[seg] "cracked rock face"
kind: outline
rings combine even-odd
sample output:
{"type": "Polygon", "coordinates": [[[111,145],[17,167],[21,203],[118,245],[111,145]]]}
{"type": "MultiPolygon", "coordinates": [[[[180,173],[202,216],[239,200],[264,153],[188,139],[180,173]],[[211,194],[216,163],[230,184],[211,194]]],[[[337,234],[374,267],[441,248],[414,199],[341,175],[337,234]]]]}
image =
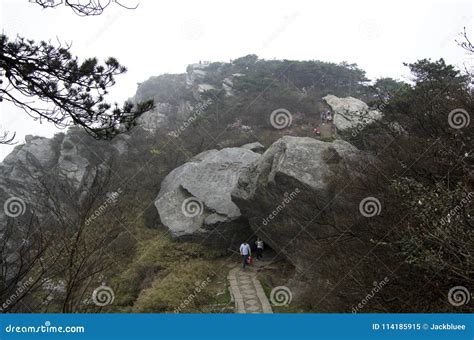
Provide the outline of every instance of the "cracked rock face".
{"type": "Polygon", "coordinates": [[[167,175],[162,183],[160,191],[154,203],[160,216],[161,221],[171,232],[174,237],[199,237],[208,238],[212,234],[218,234],[225,241],[231,241],[244,236],[247,232],[245,224],[237,223],[241,215],[240,210],[231,200],[231,193],[234,189],[242,172],[259,159],[260,155],[248,149],[242,148],[227,148],[220,150],[209,150],[195,156],[188,162],[175,169],[167,175]]]}
{"type": "Polygon", "coordinates": [[[333,121],[338,130],[342,131],[343,130],[355,128],[362,125],[370,124],[377,120],[381,119],[383,115],[379,110],[370,110],[367,104],[360,100],[352,97],[340,98],[333,95],[327,95],[322,99],[330,106],[334,113],[334,117],[333,121]]]}
{"type": "MultiPolygon", "coordinates": [[[[51,191],[54,186],[53,182],[76,193],[80,194],[78,203],[82,203],[81,199],[87,196],[95,178],[103,171],[107,160],[92,152],[91,147],[87,147],[90,136],[83,132],[69,132],[65,134],[58,134],[52,138],[48,138],[29,135],[25,137],[25,144],[18,145],[0,164],[0,202],[2,206],[10,197],[22,202],[24,211],[34,210],[40,221],[51,214],[47,196],[47,191],[42,184],[46,183],[51,191]]],[[[102,143],[99,149],[106,155],[112,155],[116,153],[120,155],[127,153],[126,135],[119,137],[111,143],[102,143]]],[[[3,208],[0,212],[0,232],[6,221],[3,208]]]]}
{"type": "MultiPolygon", "coordinates": [[[[54,203],[51,194],[61,200],[61,209],[71,218],[76,207],[71,205],[68,200],[63,200],[61,195],[65,192],[73,192],[77,194],[77,204],[80,205],[87,196],[96,178],[103,166],[102,162],[94,161],[94,154],[87,148],[87,134],[69,133],[67,134],[58,134],[52,138],[48,138],[29,135],[25,137],[25,143],[18,145],[0,164],[0,237],[2,237],[7,226],[13,226],[15,233],[11,236],[3,253],[6,257],[0,259],[12,263],[9,268],[4,274],[5,278],[10,278],[16,270],[14,263],[18,263],[18,256],[16,252],[25,241],[24,237],[30,225],[34,227],[40,225],[46,230],[59,221],[54,213],[54,203]],[[84,138],[84,142],[80,141],[84,138]]],[[[116,150],[112,145],[104,144],[104,149],[111,154],[116,150]]],[[[122,151],[126,153],[126,148],[122,146],[122,151]]]]}

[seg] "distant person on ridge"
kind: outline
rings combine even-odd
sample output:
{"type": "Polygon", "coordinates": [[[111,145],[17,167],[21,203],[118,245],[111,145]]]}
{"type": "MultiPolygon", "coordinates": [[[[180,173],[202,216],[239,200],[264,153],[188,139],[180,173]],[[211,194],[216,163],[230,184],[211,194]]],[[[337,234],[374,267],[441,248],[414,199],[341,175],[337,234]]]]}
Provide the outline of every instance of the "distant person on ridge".
{"type": "Polygon", "coordinates": [[[259,238],[258,237],[256,243],[255,241],[256,247],[256,251],[257,255],[256,259],[259,260],[263,258],[263,253],[264,245],[263,241],[259,238]]]}
{"type": "Polygon", "coordinates": [[[328,111],[326,115],[326,120],[329,122],[333,121],[332,120],[332,115],[330,111],[328,111]]]}
{"type": "Polygon", "coordinates": [[[251,255],[251,250],[250,245],[246,242],[245,241],[241,244],[240,249],[240,253],[243,257],[243,269],[245,269],[245,268],[248,263],[249,256],[251,255]]]}

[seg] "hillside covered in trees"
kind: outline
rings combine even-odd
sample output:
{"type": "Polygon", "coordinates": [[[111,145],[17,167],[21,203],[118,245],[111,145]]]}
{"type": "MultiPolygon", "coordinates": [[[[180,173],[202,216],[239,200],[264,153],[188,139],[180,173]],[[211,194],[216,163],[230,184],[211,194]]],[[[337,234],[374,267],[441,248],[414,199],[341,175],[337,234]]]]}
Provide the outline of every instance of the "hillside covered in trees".
{"type": "Polygon", "coordinates": [[[268,266],[256,273],[267,294],[276,286],[289,286],[294,298],[291,304],[275,310],[285,312],[472,312],[472,304],[451,304],[446,295],[454,287],[473,287],[474,267],[473,174],[472,75],[440,60],[425,59],[406,64],[413,78],[408,82],[386,78],[370,80],[356,64],[287,60],[266,60],[249,55],[227,62],[198,62],[188,66],[185,73],[154,76],[140,83],[135,94],[123,107],[154,101],[154,109],[141,111],[135,127],[118,135],[111,141],[97,140],[76,126],[50,139],[30,136],[0,164],[0,196],[5,203],[13,197],[20,203],[14,211],[0,215],[2,223],[2,279],[0,289],[2,301],[14,296],[3,312],[167,312],[195,312],[233,312],[233,307],[226,275],[241,259],[234,253],[243,239],[261,237],[268,246],[268,266]],[[199,198],[201,214],[190,222],[185,238],[176,235],[174,227],[181,209],[170,210],[181,198],[199,198]],[[224,196],[238,213],[224,209],[213,197],[220,197],[224,186],[214,185],[224,178],[232,182],[224,196]],[[108,287],[105,303],[97,303],[97,288],[108,287]],[[224,235],[225,242],[208,236],[215,231],[224,235]],[[243,145],[259,142],[259,152],[253,146],[242,151],[243,145]],[[333,119],[321,116],[329,110],[333,119]],[[229,175],[220,175],[233,168],[229,175]]]}

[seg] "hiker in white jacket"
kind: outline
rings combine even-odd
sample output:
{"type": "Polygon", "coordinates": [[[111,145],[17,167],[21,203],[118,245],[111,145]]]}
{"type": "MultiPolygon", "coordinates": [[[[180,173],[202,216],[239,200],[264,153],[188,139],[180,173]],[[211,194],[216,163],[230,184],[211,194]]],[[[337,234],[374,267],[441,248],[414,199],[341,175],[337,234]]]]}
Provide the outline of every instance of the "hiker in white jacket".
{"type": "Polygon", "coordinates": [[[251,250],[250,246],[247,242],[243,242],[240,247],[240,253],[243,257],[243,267],[245,270],[247,263],[248,265],[248,259],[251,255],[251,250]]]}

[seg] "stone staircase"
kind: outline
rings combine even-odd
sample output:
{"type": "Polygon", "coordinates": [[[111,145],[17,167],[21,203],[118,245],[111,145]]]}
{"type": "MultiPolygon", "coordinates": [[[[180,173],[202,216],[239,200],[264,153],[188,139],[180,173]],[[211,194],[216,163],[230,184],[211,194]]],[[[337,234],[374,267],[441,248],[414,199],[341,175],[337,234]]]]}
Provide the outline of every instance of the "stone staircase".
{"type": "Polygon", "coordinates": [[[229,272],[228,278],[230,285],[231,294],[235,303],[235,313],[273,313],[270,303],[266,296],[253,268],[249,267],[244,271],[240,266],[233,269],[229,272]]]}

